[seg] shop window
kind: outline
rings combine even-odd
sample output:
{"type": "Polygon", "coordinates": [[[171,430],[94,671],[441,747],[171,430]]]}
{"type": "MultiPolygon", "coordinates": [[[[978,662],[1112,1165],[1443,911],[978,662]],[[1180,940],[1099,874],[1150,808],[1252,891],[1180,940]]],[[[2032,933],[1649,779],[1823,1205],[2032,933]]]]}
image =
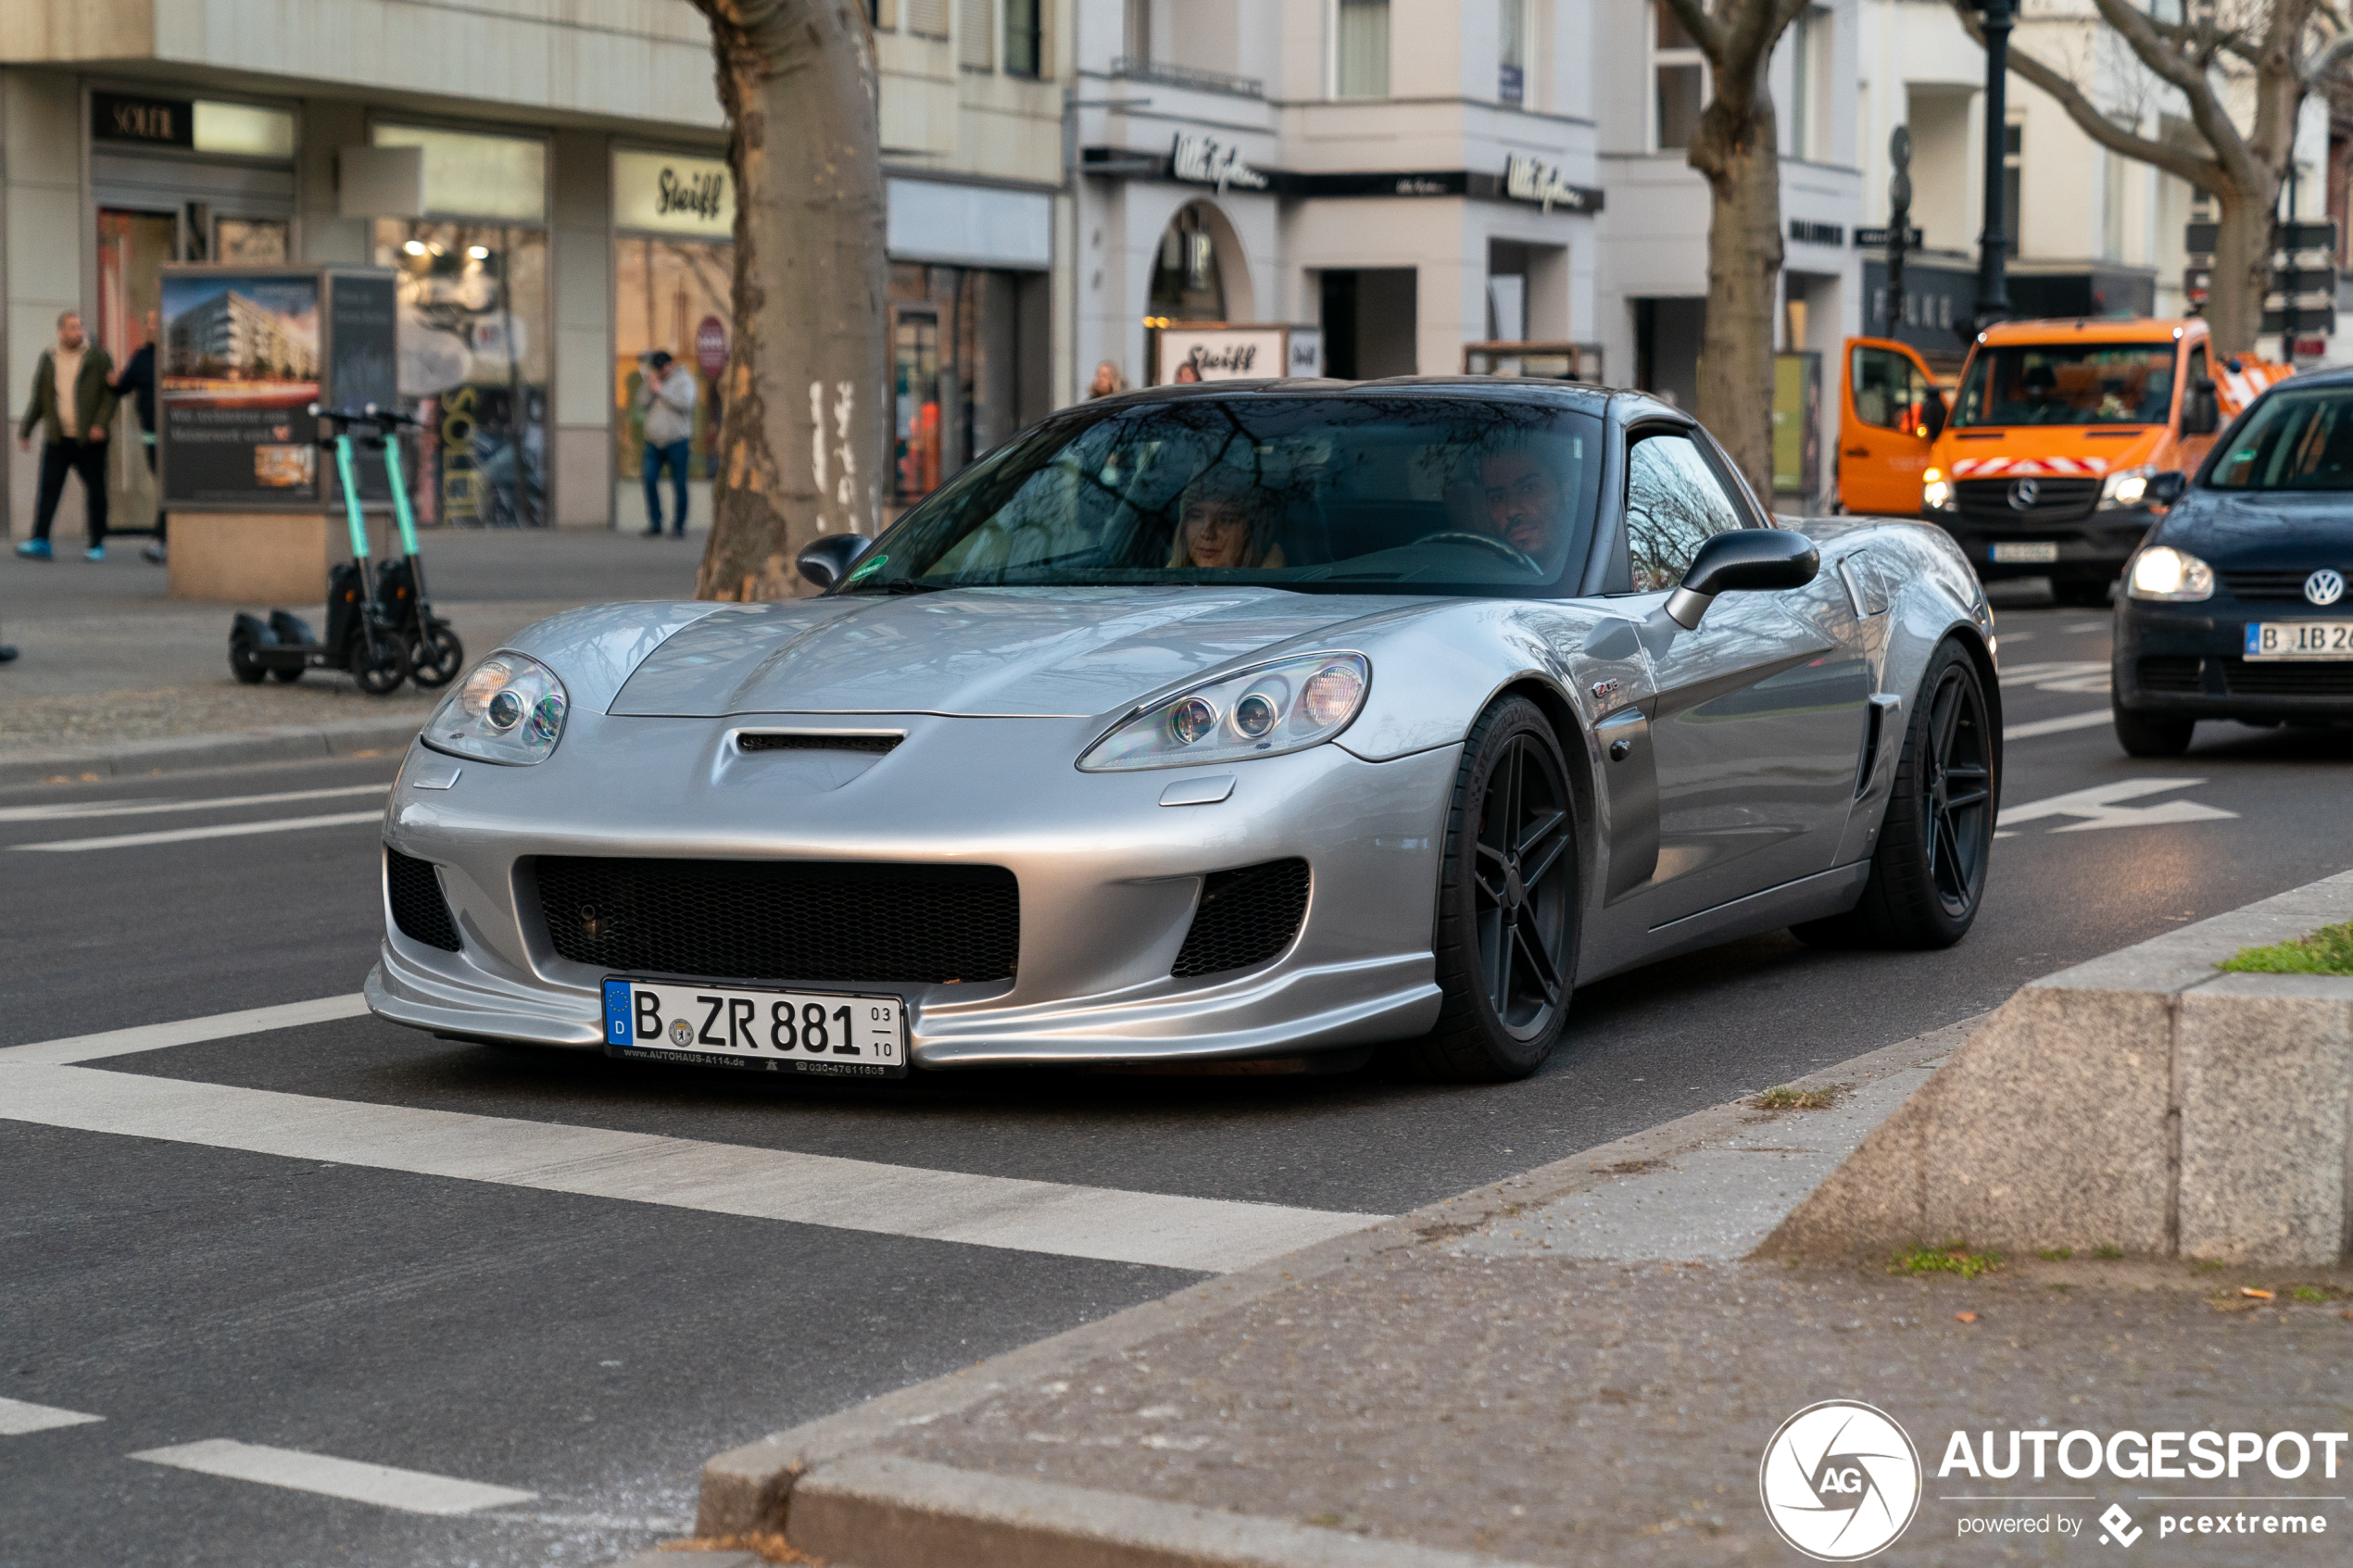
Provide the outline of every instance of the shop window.
{"type": "Polygon", "coordinates": [[[912,504],[1013,434],[1028,413],[1036,411],[1043,391],[1044,276],[1000,270],[899,263],[890,267],[890,345],[893,407],[893,462],[889,500],[895,508],[912,504]]]}
{"type": "MultiPolygon", "coordinates": [[[[615,350],[616,526],[641,521],[648,356],[666,351],[694,377],[696,389],[687,463],[690,486],[707,484],[715,475],[732,329],[733,245],[728,243],[625,234],[615,242],[615,350]]],[[[707,495],[695,494],[688,508],[692,525],[707,528],[711,517],[707,495]]]]}
{"type": "Polygon", "coordinates": [[[389,147],[417,147],[422,150],[424,209],[433,214],[535,224],[547,217],[547,147],[542,139],[506,137],[380,123],[372,128],[372,144],[389,147]]]}
{"type": "Polygon", "coordinates": [[[396,269],[399,309],[397,384],[404,402],[422,423],[414,462],[413,490],[420,522],[472,527],[545,526],[545,467],[548,384],[548,244],[545,230],[514,225],[380,219],[374,224],[376,263],[396,269]]]}
{"type": "Polygon", "coordinates": [[[1706,69],[1704,56],[1664,0],[1654,0],[1653,63],[1655,148],[1662,152],[1687,149],[1695,136],[1706,93],[1706,69]]]}
{"type": "Polygon", "coordinates": [[[1214,240],[1199,207],[1189,207],[1180,210],[1163,232],[1150,292],[1151,314],[1153,318],[1178,320],[1222,320],[1226,319],[1225,293],[1214,240]]]}
{"type": "Polygon", "coordinates": [[[1342,98],[1386,97],[1390,91],[1390,0],[1336,0],[1337,11],[1334,36],[1334,95],[1342,98]]]}
{"type": "Polygon", "coordinates": [[[1516,105],[1525,103],[1526,27],[1526,0],[1499,0],[1499,61],[1498,97],[1501,102],[1516,105]]]}
{"type": "Polygon", "coordinates": [[[287,160],[295,154],[295,119],[290,111],[249,105],[200,100],[192,107],[193,149],[198,153],[287,160]]]}
{"type": "Polygon", "coordinates": [[[1003,69],[1010,75],[1037,79],[1042,74],[1042,0],[1003,0],[1005,42],[1003,69]]]}

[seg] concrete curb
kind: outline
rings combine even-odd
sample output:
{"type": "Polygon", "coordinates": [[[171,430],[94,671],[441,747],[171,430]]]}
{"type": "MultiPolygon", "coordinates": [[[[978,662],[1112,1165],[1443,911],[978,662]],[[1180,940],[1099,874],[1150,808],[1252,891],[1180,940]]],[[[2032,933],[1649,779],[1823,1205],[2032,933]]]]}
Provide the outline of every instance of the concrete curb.
{"type": "MultiPolygon", "coordinates": [[[[930,1562],[972,1568],[987,1562],[1085,1564],[1087,1568],[1169,1568],[1177,1564],[1367,1562],[1373,1559],[1204,1557],[1196,1550],[1211,1538],[1182,1532],[1164,1539],[1150,1533],[1152,1520],[1175,1529],[1175,1520],[1131,1508],[1137,1499],[1057,1487],[1053,1505],[1027,1512],[1002,1503],[1004,1481],[975,1477],[960,1496],[987,1501],[987,1512],[954,1514],[939,1477],[879,1468],[883,1456],[864,1453],[906,1426],[927,1424],[998,1394],[1048,1379],[1167,1333],[1199,1324],[1268,1295],[1393,1248],[1443,1244],[1525,1210],[1592,1190],[1701,1147],[1742,1136],[1759,1114],[1742,1100],[1715,1106],[1243,1271],[1220,1277],[715,1456],[703,1467],[696,1535],[711,1539],[782,1533],[798,1548],[824,1557],[833,1553],[803,1540],[802,1499],[822,1486],[824,1529],[829,1541],[859,1543],[850,1558],[908,1568],[930,1562]],[[921,1557],[873,1551],[864,1544],[885,1528],[905,1528],[907,1550],[937,1542],[945,1555],[921,1557]],[[988,1553],[976,1550],[976,1537],[954,1536],[954,1517],[988,1533],[988,1553]],[[891,1490],[894,1475],[909,1488],[902,1498],[891,1490]]],[[[1793,1088],[1829,1087],[1915,1068],[1955,1050],[1982,1015],[1870,1052],[1792,1082],[1793,1088]]],[[[1442,1554],[1378,1560],[1399,1564],[1495,1561],[1442,1554]]],[[[1259,1519],[1265,1531],[1303,1530],[1319,1545],[1330,1532],[1259,1519]]],[[[1255,1550],[1277,1537],[1258,1533],[1246,1537],[1255,1550]]],[[[1245,1536],[1215,1537],[1238,1549],[1245,1536]]]]}
{"type": "Polygon", "coordinates": [[[2222,973],[2215,966],[2243,947],[2271,945],[2353,917],[2353,872],[2322,880],[2062,972],[2021,988],[1923,1089],[1886,1121],[1768,1237],[1758,1256],[1853,1258],[1955,1238],[2004,1252],[2114,1247],[2134,1255],[2282,1264],[2334,1264],[2353,1247],[2353,977],[2222,973]]]}
{"type": "Polygon", "coordinates": [[[280,760],[305,760],[377,751],[404,751],[422,725],[423,715],[409,718],[353,720],[309,726],[283,726],[262,731],[217,733],[132,742],[88,750],[0,754],[0,786],[84,779],[88,776],[122,777],[280,760]]]}

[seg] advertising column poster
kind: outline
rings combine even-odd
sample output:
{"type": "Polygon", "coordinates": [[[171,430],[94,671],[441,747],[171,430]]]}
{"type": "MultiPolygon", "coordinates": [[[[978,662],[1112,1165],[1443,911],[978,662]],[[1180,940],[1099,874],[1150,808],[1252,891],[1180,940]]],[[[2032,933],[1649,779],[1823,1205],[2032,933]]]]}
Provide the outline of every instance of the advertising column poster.
{"type": "Polygon", "coordinates": [[[314,422],[305,410],[321,394],[321,276],[317,269],[164,269],[161,287],[162,348],[158,388],[163,502],[167,508],[316,509],[322,502],[314,422]]]}

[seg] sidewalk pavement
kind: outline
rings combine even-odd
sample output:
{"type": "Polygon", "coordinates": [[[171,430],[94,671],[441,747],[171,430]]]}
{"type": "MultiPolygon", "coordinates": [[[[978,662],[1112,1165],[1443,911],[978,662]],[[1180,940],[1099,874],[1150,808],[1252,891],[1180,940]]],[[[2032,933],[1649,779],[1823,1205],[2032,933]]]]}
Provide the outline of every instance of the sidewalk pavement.
{"type": "MultiPolygon", "coordinates": [[[[83,563],[76,551],[45,564],[0,552],[0,640],[19,646],[19,659],[0,667],[0,785],[404,747],[442,696],[406,685],[390,697],[370,697],[341,672],[309,671],[296,684],[239,685],[227,671],[227,633],[235,608],[289,608],[323,632],[324,605],[239,606],[173,600],[165,596],[165,575],[126,545],[103,563],[83,563]]],[[[700,538],[658,540],[602,531],[431,532],[422,536],[427,582],[436,608],[452,621],[472,659],[543,616],[581,604],[618,599],[690,597],[700,538]]]]}
{"type": "Polygon", "coordinates": [[[764,1560],[889,1568],[1209,1568],[1209,1564],[1449,1568],[1478,1563],[1781,1564],[1804,1561],[1771,1530],[1759,1500],[1759,1461],[1780,1424],[1808,1405],[1837,1398],[1874,1404],[1906,1428],[1924,1467],[1919,1511],[1885,1562],[1953,1565],[2087,1560],[2107,1551],[2100,1516],[2114,1503],[2133,1516],[2137,1560],[2203,1564],[2342,1562],[2353,1477],[2276,1480],[2261,1467],[2213,1483],[1937,1476],[1952,1433],[2170,1431],[2345,1433],[2353,1427],[2353,1271],[2281,1273],[2106,1258],[2007,1259],[1976,1277],[1740,1261],[1977,1025],[1974,1020],[1846,1062],[1792,1086],[1829,1092],[1830,1109],[1767,1110],[1749,1101],[1717,1108],[720,1455],[705,1467],[697,1559],[648,1552],[631,1568],[764,1560]],[[2229,1496],[2167,1511],[2323,1516],[2327,1534],[2228,1546],[2161,1534],[2152,1493],[2229,1496]]]}

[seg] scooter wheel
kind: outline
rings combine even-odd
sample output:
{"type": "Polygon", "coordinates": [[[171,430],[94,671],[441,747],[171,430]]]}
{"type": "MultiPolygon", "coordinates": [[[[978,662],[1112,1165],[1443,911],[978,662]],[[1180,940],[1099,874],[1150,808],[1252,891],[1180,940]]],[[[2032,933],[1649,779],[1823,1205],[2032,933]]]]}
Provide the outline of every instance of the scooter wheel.
{"type": "Polygon", "coordinates": [[[372,654],[367,639],[361,638],[354,645],[348,671],[361,689],[371,695],[384,696],[395,692],[409,675],[409,660],[406,646],[396,637],[387,637],[375,644],[372,654]]]}
{"type": "Polygon", "coordinates": [[[233,676],[242,684],[260,684],[268,671],[258,659],[256,646],[249,638],[233,635],[229,646],[229,663],[233,676]]]}
{"type": "Polygon", "coordinates": [[[410,665],[409,679],[419,689],[438,689],[452,681],[463,667],[465,656],[463,646],[457,634],[446,625],[436,624],[428,627],[409,649],[410,665]]]}

